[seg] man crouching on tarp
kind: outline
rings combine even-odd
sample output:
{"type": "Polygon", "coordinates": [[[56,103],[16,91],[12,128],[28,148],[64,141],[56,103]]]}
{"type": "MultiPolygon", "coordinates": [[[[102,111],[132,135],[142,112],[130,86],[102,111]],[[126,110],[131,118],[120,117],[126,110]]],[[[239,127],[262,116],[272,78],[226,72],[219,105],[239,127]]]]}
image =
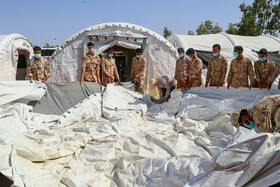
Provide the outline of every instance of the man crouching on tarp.
{"type": "Polygon", "coordinates": [[[256,125],[257,125],[261,132],[268,132],[272,133],[275,132],[279,132],[280,128],[280,95],[275,95],[273,96],[265,97],[256,104],[251,109],[247,110],[245,109],[234,111],[231,116],[231,123],[237,127],[242,125],[245,127],[252,129],[256,125]]]}
{"type": "Polygon", "coordinates": [[[151,81],[153,84],[153,86],[158,88],[160,99],[154,99],[152,96],[152,101],[159,104],[165,101],[168,102],[168,100],[170,97],[171,92],[175,89],[176,85],[176,83],[175,79],[170,76],[166,75],[162,75],[164,76],[160,76],[155,79],[151,80],[151,81]]]}

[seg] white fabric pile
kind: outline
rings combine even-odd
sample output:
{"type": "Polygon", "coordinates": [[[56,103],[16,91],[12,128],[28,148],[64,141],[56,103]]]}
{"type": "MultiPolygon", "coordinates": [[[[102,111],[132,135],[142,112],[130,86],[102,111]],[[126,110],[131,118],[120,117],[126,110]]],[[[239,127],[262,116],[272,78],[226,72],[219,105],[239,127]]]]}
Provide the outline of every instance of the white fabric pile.
{"type": "Polygon", "coordinates": [[[278,93],[278,89],[269,91],[254,89],[250,91],[246,89],[206,88],[196,88],[183,92],[175,89],[169,102],[160,105],[151,103],[148,94],[142,95],[119,86],[109,84],[102,94],[92,95],[67,111],[61,116],[51,116],[33,113],[31,106],[18,102],[8,103],[0,106],[0,172],[12,178],[16,186],[179,186],[241,186],[245,185],[254,186],[267,186],[279,182],[280,168],[280,135],[264,133],[259,134],[241,127],[237,130],[230,122],[230,114],[234,109],[249,108],[265,96],[278,93]]]}

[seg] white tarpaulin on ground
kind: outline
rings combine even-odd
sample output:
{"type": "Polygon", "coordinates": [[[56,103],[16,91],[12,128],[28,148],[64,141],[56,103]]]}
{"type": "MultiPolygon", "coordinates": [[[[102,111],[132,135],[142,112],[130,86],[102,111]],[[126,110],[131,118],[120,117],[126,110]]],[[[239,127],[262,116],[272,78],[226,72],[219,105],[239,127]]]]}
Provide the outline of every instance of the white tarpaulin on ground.
{"type": "Polygon", "coordinates": [[[279,90],[240,89],[212,88],[196,88],[183,92],[176,90],[172,93],[172,97],[168,103],[158,104],[151,103],[148,95],[142,95],[128,90],[122,87],[110,84],[101,94],[92,95],[61,115],[45,115],[33,113],[32,107],[22,103],[14,103],[1,105],[0,116],[4,116],[0,120],[0,172],[12,178],[16,186],[161,186],[242,186],[246,184],[250,186],[268,186],[279,182],[280,154],[280,134],[258,133],[241,127],[237,129],[230,123],[230,114],[234,109],[249,108],[265,96],[278,94],[279,90]],[[3,113],[12,113],[13,115],[3,115],[3,113]]]}
{"type": "Polygon", "coordinates": [[[0,73],[0,81],[12,81],[16,80],[18,61],[19,54],[24,54],[26,59],[27,60],[28,60],[32,57],[33,53],[32,45],[30,41],[26,38],[23,36],[19,34],[11,34],[9,35],[0,35],[0,66],[1,64],[0,73]]]}

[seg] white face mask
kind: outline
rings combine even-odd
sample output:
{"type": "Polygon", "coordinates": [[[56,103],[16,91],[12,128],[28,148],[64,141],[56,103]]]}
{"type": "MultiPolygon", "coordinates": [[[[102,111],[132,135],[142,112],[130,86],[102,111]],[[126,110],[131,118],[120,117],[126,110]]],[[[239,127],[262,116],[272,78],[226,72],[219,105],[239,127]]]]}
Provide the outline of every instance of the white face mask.
{"type": "Polygon", "coordinates": [[[95,49],[93,48],[89,48],[89,52],[91,53],[95,53],[95,49]]]}

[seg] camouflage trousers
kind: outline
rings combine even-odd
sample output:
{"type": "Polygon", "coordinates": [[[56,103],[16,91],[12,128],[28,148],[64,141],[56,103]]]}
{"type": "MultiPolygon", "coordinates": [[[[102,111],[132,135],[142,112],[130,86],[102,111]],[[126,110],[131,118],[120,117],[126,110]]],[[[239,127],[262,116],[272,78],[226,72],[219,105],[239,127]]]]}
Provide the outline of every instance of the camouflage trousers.
{"type": "Polygon", "coordinates": [[[144,80],[140,80],[136,82],[135,87],[135,91],[140,93],[143,94],[145,90],[145,81],[144,80]]]}

